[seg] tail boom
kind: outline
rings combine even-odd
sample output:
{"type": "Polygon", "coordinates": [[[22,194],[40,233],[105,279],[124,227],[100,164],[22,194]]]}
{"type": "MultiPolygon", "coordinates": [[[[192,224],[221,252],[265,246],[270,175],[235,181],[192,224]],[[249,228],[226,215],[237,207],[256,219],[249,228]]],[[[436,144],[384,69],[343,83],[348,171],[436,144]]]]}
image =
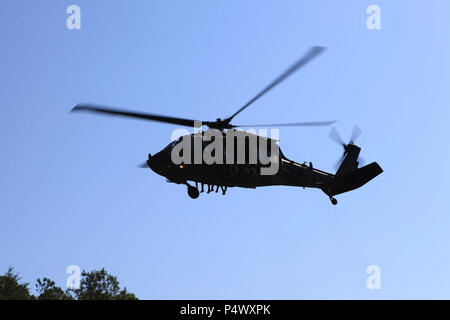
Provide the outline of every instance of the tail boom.
{"type": "Polygon", "coordinates": [[[370,181],[383,172],[382,168],[375,161],[370,164],[352,171],[345,174],[335,176],[332,184],[327,186],[328,187],[322,190],[330,197],[350,191],[358,188],[364,185],[370,181]]]}

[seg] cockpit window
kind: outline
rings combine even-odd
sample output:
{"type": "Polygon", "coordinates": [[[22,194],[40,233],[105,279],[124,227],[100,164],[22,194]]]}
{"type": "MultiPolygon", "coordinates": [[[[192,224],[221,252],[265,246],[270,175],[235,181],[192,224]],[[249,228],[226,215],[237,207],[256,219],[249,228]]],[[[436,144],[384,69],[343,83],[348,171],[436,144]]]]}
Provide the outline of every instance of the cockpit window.
{"type": "Polygon", "coordinates": [[[174,147],[178,142],[178,140],[175,140],[173,141],[164,148],[165,149],[170,149],[174,147]]]}
{"type": "Polygon", "coordinates": [[[173,141],[164,148],[166,149],[173,148],[175,145],[182,141],[183,137],[184,136],[180,136],[179,138],[173,141]]]}

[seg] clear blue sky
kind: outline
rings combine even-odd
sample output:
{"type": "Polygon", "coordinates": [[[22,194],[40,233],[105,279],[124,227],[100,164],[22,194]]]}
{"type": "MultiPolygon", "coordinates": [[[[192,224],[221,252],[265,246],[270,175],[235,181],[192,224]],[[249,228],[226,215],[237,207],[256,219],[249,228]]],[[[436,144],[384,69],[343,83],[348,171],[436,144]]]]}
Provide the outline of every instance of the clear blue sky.
{"type": "MultiPolygon", "coordinates": [[[[0,6],[0,88],[0,143],[2,150],[0,160],[0,272],[12,265],[34,286],[35,278],[48,276],[65,288],[67,266],[75,264],[86,270],[104,267],[140,298],[214,299],[225,298],[301,299],[306,298],[450,298],[450,213],[448,209],[450,182],[449,165],[450,5],[448,1],[229,1],[5,1],[0,6]],[[386,172],[362,188],[337,197],[340,204],[334,207],[321,191],[284,187],[271,187],[254,190],[230,189],[225,197],[219,194],[201,195],[197,201],[189,199],[184,186],[166,183],[163,177],[135,166],[170,142],[170,135],[175,126],[84,114],[68,114],[77,102],[93,102],[144,111],[209,120],[231,114],[314,44],[329,47],[325,53],[236,118],[236,122],[253,123],[330,120],[338,119],[337,129],[347,138],[356,122],[367,134],[361,155],[369,162],[377,161],[386,172]],[[366,8],[373,3],[381,7],[382,29],[374,32],[366,29],[366,8]],[[381,291],[366,289],[366,267],[374,263],[382,268],[381,291]],[[81,30],[66,29],[66,8],[73,3],[81,6],[81,30]]],[[[330,171],[343,150],[327,138],[329,128],[283,128],[280,133],[281,147],[286,156],[297,161],[312,161],[316,167],[330,171]]]]}

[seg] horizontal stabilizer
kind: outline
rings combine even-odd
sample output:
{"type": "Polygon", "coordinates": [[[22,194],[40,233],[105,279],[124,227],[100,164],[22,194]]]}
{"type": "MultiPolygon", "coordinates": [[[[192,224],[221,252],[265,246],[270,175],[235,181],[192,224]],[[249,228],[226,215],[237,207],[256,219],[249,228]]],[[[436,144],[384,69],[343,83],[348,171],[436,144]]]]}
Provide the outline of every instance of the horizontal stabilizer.
{"type": "Polygon", "coordinates": [[[335,185],[331,188],[330,193],[331,196],[339,194],[356,189],[362,186],[383,172],[382,168],[376,162],[372,162],[372,163],[343,175],[336,177],[335,185]]]}

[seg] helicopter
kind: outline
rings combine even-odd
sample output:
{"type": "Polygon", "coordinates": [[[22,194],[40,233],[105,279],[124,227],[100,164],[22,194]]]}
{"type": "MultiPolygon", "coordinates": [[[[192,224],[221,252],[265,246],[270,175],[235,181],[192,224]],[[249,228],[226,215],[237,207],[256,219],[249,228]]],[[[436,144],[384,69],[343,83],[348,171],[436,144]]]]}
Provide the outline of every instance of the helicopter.
{"type": "Polygon", "coordinates": [[[149,154],[146,162],[139,167],[148,168],[166,178],[167,182],[186,185],[188,194],[194,200],[203,192],[218,192],[220,188],[224,196],[229,187],[253,188],[278,185],[320,189],[328,196],[332,204],[337,205],[335,196],[359,188],[383,172],[382,168],[375,162],[359,168],[363,161],[359,156],[361,149],[354,141],[361,135],[361,130],[355,125],[349,142],[345,144],[333,126],[328,136],[343,147],[344,153],[336,166],[337,170],[334,174],[313,167],[312,163],[299,163],[285,157],[278,145],[279,140],[256,134],[252,130],[243,131],[238,128],[251,128],[274,128],[291,126],[300,127],[330,126],[337,121],[324,121],[247,125],[235,125],[230,122],[240,113],[269,91],[312,60],[324,51],[325,47],[312,47],[310,50],[250,100],[229,117],[218,118],[214,121],[201,121],[183,118],[138,112],[101,106],[92,104],[78,104],[70,112],[87,112],[167,123],[194,128],[197,132],[184,135],[173,141],[162,150],[153,155],[149,154]],[[204,132],[200,129],[204,126],[209,129],[204,132]]]}

